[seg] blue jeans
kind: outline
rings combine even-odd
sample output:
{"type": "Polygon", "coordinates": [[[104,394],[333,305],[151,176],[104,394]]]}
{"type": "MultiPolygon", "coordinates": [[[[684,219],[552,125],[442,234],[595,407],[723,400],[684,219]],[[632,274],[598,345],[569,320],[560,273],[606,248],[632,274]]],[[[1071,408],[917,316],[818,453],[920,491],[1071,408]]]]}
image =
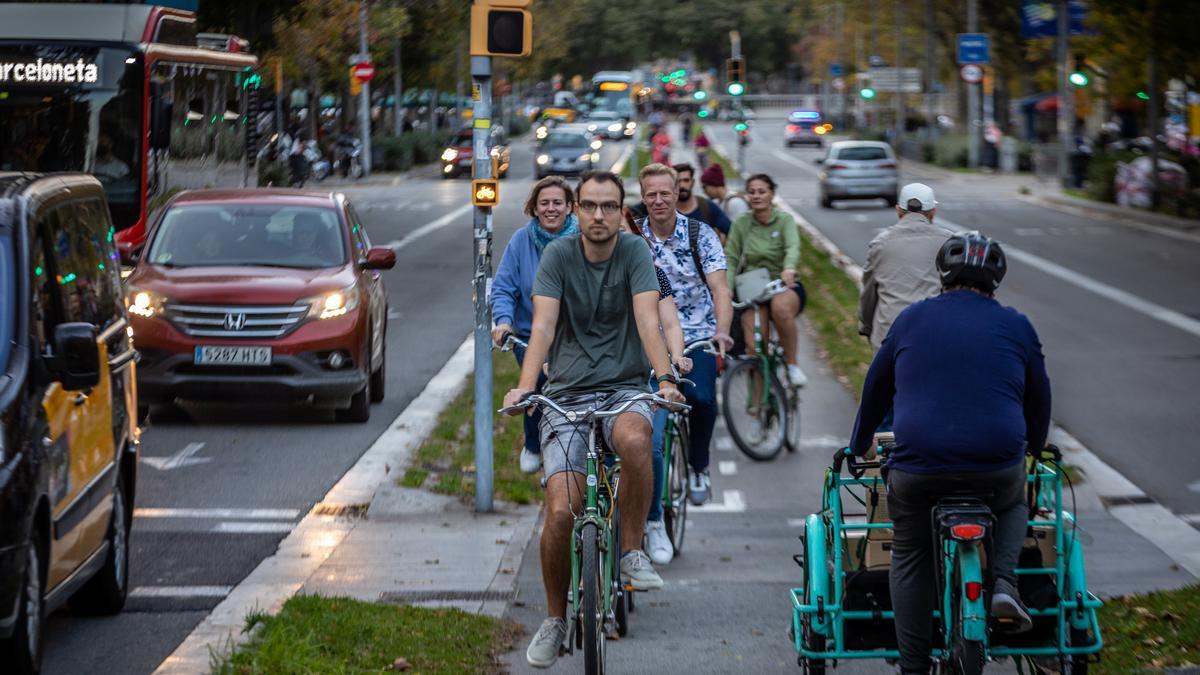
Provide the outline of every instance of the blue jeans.
{"type": "MultiPolygon", "coordinates": [[[[683,392],[688,403],[692,408],[689,414],[689,429],[690,433],[689,462],[694,473],[706,471],[709,464],[709,451],[717,414],[716,396],[717,358],[700,350],[689,354],[693,362],[693,369],[685,378],[695,382],[695,386],[685,385],[683,392]]],[[[653,422],[652,457],[654,480],[652,499],[648,516],[649,521],[662,520],[662,501],[664,464],[663,451],[664,433],[669,414],[665,409],[659,409],[655,414],[653,422]]]]}
{"type": "MultiPolygon", "coordinates": [[[[540,423],[542,416],[540,407],[534,406],[524,415],[524,448],[534,454],[540,454],[540,423]]],[[[522,347],[513,345],[513,353],[519,366],[523,365],[526,349],[522,347]]],[[[539,374],[535,392],[540,394],[547,379],[544,371],[539,370],[539,374]]]]}

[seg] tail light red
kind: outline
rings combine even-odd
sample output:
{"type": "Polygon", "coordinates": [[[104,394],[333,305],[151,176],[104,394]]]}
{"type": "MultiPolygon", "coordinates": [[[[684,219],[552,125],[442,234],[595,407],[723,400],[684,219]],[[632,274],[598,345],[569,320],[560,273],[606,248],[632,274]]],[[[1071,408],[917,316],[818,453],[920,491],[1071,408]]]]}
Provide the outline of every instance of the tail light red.
{"type": "Polygon", "coordinates": [[[801,127],[793,124],[789,124],[786,128],[788,133],[796,133],[800,131],[801,127]]]}
{"type": "Polygon", "coordinates": [[[831,171],[838,170],[842,170],[850,168],[848,165],[837,163],[833,164],[829,164],[826,168],[831,171]]]}
{"type": "Polygon", "coordinates": [[[950,533],[953,539],[963,541],[973,541],[983,538],[985,531],[984,525],[969,523],[961,523],[950,526],[950,533]]]}
{"type": "Polygon", "coordinates": [[[969,601],[976,601],[981,597],[982,591],[982,583],[980,582],[974,581],[965,583],[965,592],[966,596],[969,601]]]}
{"type": "Polygon", "coordinates": [[[880,165],[879,164],[879,168],[884,169],[894,169],[898,166],[893,162],[887,162],[880,165]]]}

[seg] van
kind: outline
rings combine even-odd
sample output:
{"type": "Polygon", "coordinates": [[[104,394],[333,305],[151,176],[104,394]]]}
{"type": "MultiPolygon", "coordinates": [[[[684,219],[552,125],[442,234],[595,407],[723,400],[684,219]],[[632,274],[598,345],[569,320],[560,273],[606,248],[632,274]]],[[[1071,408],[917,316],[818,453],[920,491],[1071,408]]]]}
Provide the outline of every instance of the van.
{"type": "Polygon", "coordinates": [[[139,433],[136,423],[135,352],[126,313],[112,223],[101,183],[84,174],[0,173],[0,360],[0,660],[6,673],[36,673],[40,668],[43,618],[63,604],[83,615],[115,614],[123,608],[128,588],[129,531],[134,500],[139,433]]]}

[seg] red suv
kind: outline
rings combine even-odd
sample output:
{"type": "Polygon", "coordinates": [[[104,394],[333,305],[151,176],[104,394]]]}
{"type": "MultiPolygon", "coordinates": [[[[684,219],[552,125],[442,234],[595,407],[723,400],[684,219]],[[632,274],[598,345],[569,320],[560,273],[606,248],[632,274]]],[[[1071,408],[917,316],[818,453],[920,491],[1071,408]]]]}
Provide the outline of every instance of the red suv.
{"type": "Polygon", "coordinates": [[[126,299],[140,360],[138,368],[139,414],[146,415],[150,404],[182,400],[219,401],[238,399],[257,401],[307,402],[335,410],[338,421],[364,422],[369,419],[371,403],[384,400],[388,298],[379,271],[394,267],[396,254],[389,248],[371,246],[360,220],[344,195],[267,189],[190,191],[179,194],[161,210],[143,248],[132,253],[136,266],[126,283],[126,299]]]}

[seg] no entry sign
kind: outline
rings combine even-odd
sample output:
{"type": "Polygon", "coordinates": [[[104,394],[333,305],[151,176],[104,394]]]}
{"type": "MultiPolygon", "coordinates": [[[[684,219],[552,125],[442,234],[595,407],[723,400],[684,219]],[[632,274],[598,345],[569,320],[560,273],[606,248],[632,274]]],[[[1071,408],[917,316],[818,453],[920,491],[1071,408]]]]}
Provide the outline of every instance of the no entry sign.
{"type": "Polygon", "coordinates": [[[375,67],[370,62],[362,62],[354,65],[353,70],[353,76],[358,82],[363,83],[370,81],[375,76],[375,67]]]}

